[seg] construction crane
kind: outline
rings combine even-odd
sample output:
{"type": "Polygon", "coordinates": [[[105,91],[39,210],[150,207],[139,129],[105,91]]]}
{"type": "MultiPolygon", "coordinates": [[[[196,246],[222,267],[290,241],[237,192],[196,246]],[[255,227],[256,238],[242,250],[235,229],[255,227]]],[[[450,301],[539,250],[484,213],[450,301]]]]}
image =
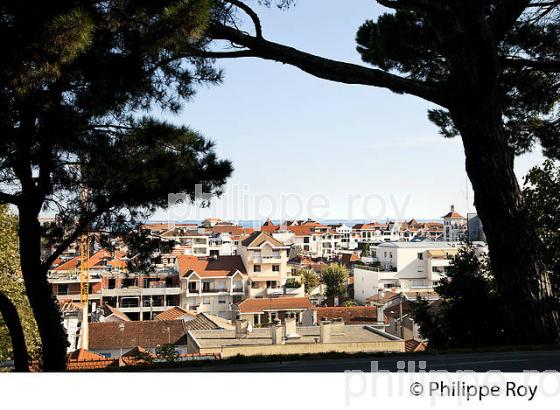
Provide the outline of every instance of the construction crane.
{"type": "MultiPolygon", "coordinates": [[[[89,269],[90,247],[90,237],[88,227],[86,227],[80,237],[80,302],[82,306],[81,348],[88,351],[89,345],[89,296],[90,278],[89,269]]],[[[90,202],[90,191],[87,187],[83,187],[81,191],[81,199],[83,214],[87,214],[90,210],[91,205],[90,202]]]]}

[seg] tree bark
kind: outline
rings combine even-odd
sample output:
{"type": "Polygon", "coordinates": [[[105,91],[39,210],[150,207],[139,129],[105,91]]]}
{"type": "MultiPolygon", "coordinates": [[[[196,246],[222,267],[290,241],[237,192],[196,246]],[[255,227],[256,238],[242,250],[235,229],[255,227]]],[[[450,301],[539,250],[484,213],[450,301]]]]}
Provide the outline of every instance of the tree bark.
{"type": "Polygon", "coordinates": [[[47,269],[41,266],[41,230],[38,218],[38,211],[30,210],[24,205],[19,205],[19,230],[21,266],[27,293],[37,323],[42,345],[43,371],[62,371],[66,369],[67,339],[58,305],[47,278],[47,269]]]}
{"type": "Polygon", "coordinates": [[[28,372],[29,368],[28,353],[23,330],[19,316],[16,308],[9,298],[4,293],[0,292],[0,312],[8,329],[11,338],[13,355],[15,368],[16,372],[28,372]]]}
{"type": "Polygon", "coordinates": [[[498,290],[508,317],[513,334],[512,343],[529,344],[560,343],[560,324],[559,315],[554,303],[549,274],[544,264],[540,241],[528,217],[523,198],[514,170],[514,154],[508,145],[500,110],[490,105],[475,104],[476,109],[462,109],[457,112],[450,110],[454,121],[461,133],[466,157],[466,170],[473,186],[476,207],[483,224],[489,248],[491,264],[498,290]]]}

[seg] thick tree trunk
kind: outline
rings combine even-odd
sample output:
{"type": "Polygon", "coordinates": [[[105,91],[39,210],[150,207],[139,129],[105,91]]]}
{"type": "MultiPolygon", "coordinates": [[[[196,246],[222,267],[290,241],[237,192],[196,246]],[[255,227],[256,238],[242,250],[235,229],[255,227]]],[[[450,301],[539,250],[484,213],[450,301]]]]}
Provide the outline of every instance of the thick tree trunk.
{"type": "Polygon", "coordinates": [[[474,190],[476,207],[483,224],[489,247],[492,268],[495,275],[498,290],[503,300],[503,307],[509,318],[514,343],[533,344],[558,343],[560,339],[560,324],[558,312],[554,307],[549,275],[544,264],[540,242],[528,217],[519,185],[514,172],[514,155],[507,144],[501,114],[498,109],[489,105],[485,106],[478,105],[474,110],[471,105],[469,114],[451,112],[455,123],[461,132],[466,156],[466,169],[474,190]]]}
{"type": "Polygon", "coordinates": [[[11,338],[13,355],[15,368],[16,372],[28,372],[29,370],[28,353],[23,330],[19,316],[16,308],[9,298],[0,291],[0,312],[8,329],[11,338]]]}
{"type": "Polygon", "coordinates": [[[37,214],[28,210],[23,206],[19,206],[19,229],[21,266],[29,301],[34,313],[42,343],[43,371],[63,371],[66,367],[66,354],[68,343],[61,316],[58,306],[47,278],[47,271],[41,267],[41,230],[37,214]]]}

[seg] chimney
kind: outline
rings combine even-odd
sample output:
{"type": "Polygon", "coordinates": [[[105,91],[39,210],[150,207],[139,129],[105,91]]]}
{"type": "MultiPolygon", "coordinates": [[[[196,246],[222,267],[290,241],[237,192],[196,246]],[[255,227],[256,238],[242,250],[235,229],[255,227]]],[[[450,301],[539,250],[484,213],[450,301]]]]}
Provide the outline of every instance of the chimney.
{"type": "Polygon", "coordinates": [[[343,318],[333,318],[331,321],[331,335],[344,335],[345,333],[345,324],[343,318]]]}
{"type": "Polygon", "coordinates": [[[235,322],[235,338],[237,339],[246,338],[247,336],[247,320],[243,319],[236,319],[235,322]]]}
{"type": "Polygon", "coordinates": [[[292,316],[290,317],[286,317],[284,323],[285,323],[285,327],[286,339],[293,339],[301,337],[299,336],[301,335],[297,334],[296,323],[296,318],[292,316]]]}
{"type": "Polygon", "coordinates": [[[378,304],[376,304],[377,310],[377,324],[380,325],[384,324],[384,304],[380,303],[378,304]]]}
{"type": "Polygon", "coordinates": [[[322,320],[320,323],[320,342],[323,343],[330,343],[331,341],[331,327],[332,325],[330,321],[326,320],[322,320]]]}
{"type": "Polygon", "coordinates": [[[275,319],[272,325],[271,326],[271,330],[272,344],[275,345],[283,344],[285,343],[284,338],[284,327],[278,319],[275,319]]]}

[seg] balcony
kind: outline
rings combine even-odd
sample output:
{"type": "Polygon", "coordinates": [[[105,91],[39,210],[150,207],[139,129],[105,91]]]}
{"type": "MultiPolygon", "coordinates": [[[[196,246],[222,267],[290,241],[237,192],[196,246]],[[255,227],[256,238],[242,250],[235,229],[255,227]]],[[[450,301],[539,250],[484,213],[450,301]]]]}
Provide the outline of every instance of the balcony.
{"type": "Polygon", "coordinates": [[[132,287],[109,289],[103,289],[101,294],[105,297],[120,296],[144,296],[167,295],[178,295],[182,292],[180,287],[161,287],[156,287],[143,288],[137,287],[132,287]]]}
{"type": "Polygon", "coordinates": [[[229,293],[230,291],[229,289],[225,288],[203,288],[201,292],[203,294],[223,293],[229,293]]]}

